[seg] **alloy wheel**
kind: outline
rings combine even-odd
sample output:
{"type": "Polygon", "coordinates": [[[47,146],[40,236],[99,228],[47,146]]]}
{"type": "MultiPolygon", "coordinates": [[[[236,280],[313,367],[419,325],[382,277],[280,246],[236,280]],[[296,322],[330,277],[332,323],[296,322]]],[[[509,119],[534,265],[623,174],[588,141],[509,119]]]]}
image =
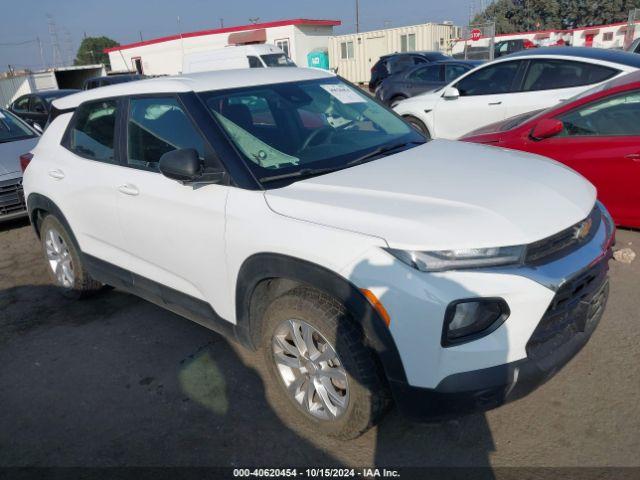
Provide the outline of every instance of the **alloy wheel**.
{"type": "Polygon", "coordinates": [[[346,372],[333,346],[318,330],[304,321],[289,319],[281,323],[275,331],[272,341],[273,357],[281,377],[290,396],[304,409],[314,417],[325,420],[332,420],[341,416],[347,410],[349,399],[349,386],[346,372]]]}
{"type": "Polygon", "coordinates": [[[52,228],[47,231],[45,235],[45,248],[47,260],[58,284],[65,288],[73,288],[75,277],[72,258],[67,244],[58,231],[52,228]]]}

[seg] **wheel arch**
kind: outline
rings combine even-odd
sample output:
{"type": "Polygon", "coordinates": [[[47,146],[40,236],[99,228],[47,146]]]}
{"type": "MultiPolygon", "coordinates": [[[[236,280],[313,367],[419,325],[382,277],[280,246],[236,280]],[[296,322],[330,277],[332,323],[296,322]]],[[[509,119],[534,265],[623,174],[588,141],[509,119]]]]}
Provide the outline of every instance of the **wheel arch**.
{"type": "Polygon", "coordinates": [[[261,328],[262,314],[270,302],[278,296],[299,285],[307,285],[338,299],[350,313],[353,319],[361,325],[367,344],[375,353],[388,380],[406,382],[406,374],[396,345],[386,324],[359,289],[345,278],[326,268],[305,260],[277,253],[261,253],[253,255],[245,260],[240,268],[236,284],[236,336],[241,343],[251,348],[255,349],[258,344],[261,328]]]}
{"type": "Polygon", "coordinates": [[[48,214],[54,215],[62,224],[69,234],[76,248],[80,251],[79,245],[75,236],[66,218],[59,207],[49,198],[41,194],[35,193],[30,193],[27,199],[27,206],[28,216],[38,238],[40,238],[40,226],[44,217],[48,214]]]}

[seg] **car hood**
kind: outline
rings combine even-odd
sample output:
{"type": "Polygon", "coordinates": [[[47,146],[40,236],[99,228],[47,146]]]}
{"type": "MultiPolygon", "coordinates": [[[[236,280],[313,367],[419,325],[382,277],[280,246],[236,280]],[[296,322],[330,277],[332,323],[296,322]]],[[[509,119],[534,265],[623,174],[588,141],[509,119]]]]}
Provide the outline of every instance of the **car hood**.
{"type": "Polygon", "coordinates": [[[28,152],[35,147],[35,146],[39,138],[33,138],[29,139],[19,140],[10,142],[0,143],[0,176],[6,175],[20,171],[20,164],[19,159],[20,155],[28,152]]]}
{"type": "Polygon", "coordinates": [[[529,243],[552,235],[585,218],[593,208],[596,198],[595,188],[576,172],[552,160],[522,152],[468,143],[443,140],[436,140],[372,162],[294,183],[283,188],[265,191],[265,198],[271,209],[284,216],[377,237],[384,239],[390,247],[416,250],[503,246],[529,243]]]}

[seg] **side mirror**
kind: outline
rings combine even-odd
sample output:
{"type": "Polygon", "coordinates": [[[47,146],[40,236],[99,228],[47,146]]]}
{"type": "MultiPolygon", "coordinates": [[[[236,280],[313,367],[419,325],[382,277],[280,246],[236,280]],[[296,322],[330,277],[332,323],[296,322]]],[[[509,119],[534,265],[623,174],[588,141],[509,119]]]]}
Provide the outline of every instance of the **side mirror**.
{"type": "Polygon", "coordinates": [[[449,87],[447,88],[446,88],[443,94],[443,98],[447,99],[448,100],[454,100],[459,98],[460,94],[458,89],[454,87],[449,87]]]}
{"type": "Polygon", "coordinates": [[[166,153],[161,156],[159,163],[159,169],[162,174],[167,177],[182,182],[192,182],[198,179],[202,173],[202,164],[199,158],[198,153],[195,149],[178,149],[166,153]]]}
{"type": "Polygon", "coordinates": [[[541,140],[555,136],[562,132],[564,127],[563,122],[557,119],[542,119],[535,125],[531,131],[530,136],[533,140],[541,140]]]}

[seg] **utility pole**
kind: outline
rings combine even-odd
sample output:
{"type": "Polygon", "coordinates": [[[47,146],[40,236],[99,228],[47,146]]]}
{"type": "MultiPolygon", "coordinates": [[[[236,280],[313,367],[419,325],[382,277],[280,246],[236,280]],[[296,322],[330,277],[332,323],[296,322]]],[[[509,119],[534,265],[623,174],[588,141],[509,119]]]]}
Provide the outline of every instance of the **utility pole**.
{"type": "Polygon", "coordinates": [[[46,14],[52,46],[52,65],[54,68],[61,65],[63,61],[59,43],[57,28],[54,20],[52,14],[46,14]]]}
{"type": "Polygon", "coordinates": [[[36,38],[38,44],[40,56],[42,67],[44,69],[46,69],[46,66],[44,56],[42,43],[39,37],[36,38]]]}
{"type": "Polygon", "coordinates": [[[220,28],[224,28],[224,19],[222,18],[219,19],[220,23],[220,28]]]}
{"type": "Polygon", "coordinates": [[[143,38],[142,33],[143,32],[139,31],[139,37],[141,42],[143,42],[143,38]]]}
{"type": "Polygon", "coordinates": [[[356,33],[359,33],[360,29],[359,18],[359,0],[355,0],[355,6],[356,22],[355,20],[356,33]]]}

